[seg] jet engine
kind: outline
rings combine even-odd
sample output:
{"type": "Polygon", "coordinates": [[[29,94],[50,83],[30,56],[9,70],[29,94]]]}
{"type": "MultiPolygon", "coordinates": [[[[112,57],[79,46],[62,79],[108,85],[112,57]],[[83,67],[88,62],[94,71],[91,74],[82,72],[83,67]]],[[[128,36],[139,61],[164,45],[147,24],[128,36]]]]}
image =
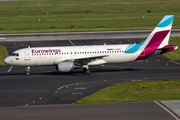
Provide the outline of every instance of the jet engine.
{"type": "Polygon", "coordinates": [[[57,69],[61,72],[70,72],[74,70],[75,69],[75,65],[74,62],[59,62],[57,65],[57,69]]]}

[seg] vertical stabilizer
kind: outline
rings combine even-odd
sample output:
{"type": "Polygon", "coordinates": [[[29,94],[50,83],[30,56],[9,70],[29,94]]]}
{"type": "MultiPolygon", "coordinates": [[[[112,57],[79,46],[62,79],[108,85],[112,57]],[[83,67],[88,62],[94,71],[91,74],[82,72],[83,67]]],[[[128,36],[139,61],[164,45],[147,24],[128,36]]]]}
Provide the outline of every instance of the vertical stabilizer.
{"type": "Polygon", "coordinates": [[[136,60],[142,59],[152,56],[155,51],[156,50],[162,48],[167,45],[168,45],[170,35],[173,21],[174,17],[174,15],[166,15],[159,23],[156,27],[151,33],[148,37],[144,42],[142,46],[140,47],[141,53],[136,60]]]}
{"type": "Polygon", "coordinates": [[[168,44],[171,31],[173,21],[174,17],[174,15],[166,15],[159,23],[156,27],[148,37],[146,41],[145,40],[145,44],[151,43],[152,44],[156,44],[160,45],[157,47],[161,48],[163,46],[168,44]]]}

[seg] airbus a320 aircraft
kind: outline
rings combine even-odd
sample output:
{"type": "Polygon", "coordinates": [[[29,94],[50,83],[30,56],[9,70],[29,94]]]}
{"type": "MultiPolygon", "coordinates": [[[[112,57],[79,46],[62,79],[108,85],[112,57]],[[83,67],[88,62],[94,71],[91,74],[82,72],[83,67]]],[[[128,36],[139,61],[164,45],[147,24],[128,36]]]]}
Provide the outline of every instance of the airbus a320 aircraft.
{"type": "Polygon", "coordinates": [[[177,49],[179,47],[176,45],[170,45],[168,44],[172,26],[174,15],[166,15],[160,22],[144,42],[137,44],[129,44],[107,45],[85,46],[71,46],[61,47],[63,46],[55,47],[41,47],[27,48],[21,49],[14,51],[11,55],[4,59],[4,63],[5,63],[12,66],[26,66],[27,68],[26,72],[28,76],[30,71],[30,66],[56,66],[56,69],[60,71],[61,72],[70,72],[78,68],[83,68],[83,70],[86,74],[90,74],[89,66],[94,65],[100,65],[108,63],[122,63],[126,62],[135,61],[147,58],[152,56],[159,55],[172,51],[177,49]]]}

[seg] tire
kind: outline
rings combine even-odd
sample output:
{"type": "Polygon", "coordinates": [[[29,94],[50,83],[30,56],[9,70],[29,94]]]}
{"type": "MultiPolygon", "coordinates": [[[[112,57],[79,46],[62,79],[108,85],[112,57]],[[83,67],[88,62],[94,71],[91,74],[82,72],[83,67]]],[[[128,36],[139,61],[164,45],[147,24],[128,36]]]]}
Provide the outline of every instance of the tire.
{"type": "Polygon", "coordinates": [[[26,75],[29,76],[29,73],[27,71],[26,75]]]}
{"type": "Polygon", "coordinates": [[[88,68],[86,71],[86,74],[90,74],[91,72],[88,68]]]}

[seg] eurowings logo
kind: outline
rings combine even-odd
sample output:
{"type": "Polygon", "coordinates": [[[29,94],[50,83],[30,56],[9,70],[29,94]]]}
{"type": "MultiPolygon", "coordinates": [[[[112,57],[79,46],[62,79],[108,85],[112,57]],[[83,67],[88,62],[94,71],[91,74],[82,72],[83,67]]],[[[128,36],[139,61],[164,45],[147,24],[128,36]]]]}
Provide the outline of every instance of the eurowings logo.
{"type": "Polygon", "coordinates": [[[59,49],[54,49],[44,50],[40,50],[32,49],[32,53],[58,53],[62,51],[59,49]]]}
{"type": "Polygon", "coordinates": [[[19,60],[19,58],[14,58],[17,60],[19,60]]]}

